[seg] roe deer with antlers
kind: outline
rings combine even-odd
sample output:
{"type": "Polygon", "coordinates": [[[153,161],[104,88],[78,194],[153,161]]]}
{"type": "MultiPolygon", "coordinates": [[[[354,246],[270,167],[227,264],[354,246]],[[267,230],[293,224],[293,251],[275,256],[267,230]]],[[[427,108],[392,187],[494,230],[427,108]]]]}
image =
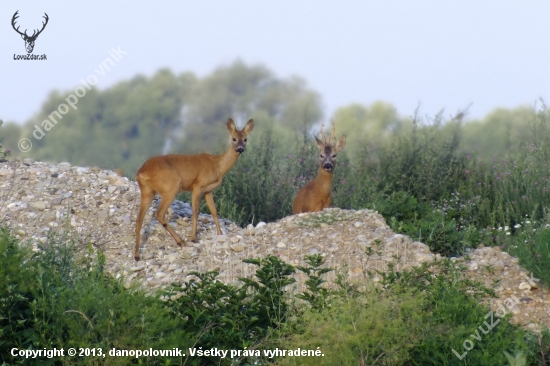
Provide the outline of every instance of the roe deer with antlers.
{"type": "Polygon", "coordinates": [[[246,147],[248,134],[253,130],[254,122],[251,118],[241,131],[237,129],[233,120],[229,119],[227,123],[227,128],[231,138],[231,145],[225,153],[217,156],[208,154],[186,155],[167,155],[154,157],[146,161],[138,172],[136,178],[141,191],[141,203],[136,222],[136,241],[134,259],[139,261],[140,233],[144,217],[156,193],[160,193],[161,199],[155,217],[171,235],[179,246],[183,247],[184,243],[169,225],[164,215],[178,192],[192,191],[192,236],[191,241],[197,242],[197,222],[200,200],[203,194],[208,207],[214,219],[218,236],[222,234],[218,220],[217,212],[211,192],[220,185],[225,174],[230,170],[246,147]]]}
{"type": "Polygon", "coordinates": [[[316,178],[303,187],[298,193],[293,203],[292,214],[321,211],[325,208],[329,207],[331,203],[331,192],[334,168],[336,160],[337,152],[343,149],[347,138],[343,134],[334,146],[331,142],[333,141],[335,129],[333,124],[331,134],[328,142],[323,132],[323,125],[321,125],[321,133],[322,141],[315,137],[317,146],[320,151],[319,169],[316,178]]]}

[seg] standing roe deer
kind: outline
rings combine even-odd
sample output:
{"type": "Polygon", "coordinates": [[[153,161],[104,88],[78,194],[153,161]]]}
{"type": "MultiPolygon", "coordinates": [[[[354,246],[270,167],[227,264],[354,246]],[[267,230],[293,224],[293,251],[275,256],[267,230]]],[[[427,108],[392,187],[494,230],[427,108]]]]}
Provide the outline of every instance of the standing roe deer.
{"type": "Polygon", "coordinates": [[[144,217],[156,193],[160,193],[161,201],[154,216],[172,236],[180,247],[184,247],[184,242],[172,229],[165,218],[165,214],[177,193],[184,191],[192,191],[192,236],[191,241],[197,242],[197,222],[200,200],[203,194],[209,209],[214,219],[218,236],[222,234],[218,220],[217,212],[211,192],[220,185],[224,176],[235,163],[240,155],[245,150],[248,134],[253,130],[254,122],[251,118],[241,131],[237,130],[233,120],[229,119],[227,123],[227,128],[232,139],[231,145],[225,153],[217,156],[209,154],[185,155],[164,155],[151,158],[145,162],[138,172],[136,178],[141,191],[141,203],[136,222],[136,241],[134,257],[136,261],[139,260],[140,232],[144,217]]]}
{"type": "Polygon", "coordinates": [[[346,135],[341,136],[334,146],[332,145],[335,129],[333,124],[331,134],[327,143],[323,130],[323,126],[321,126],[321,133],[322,141],[315,137],[317,146],[320,151],[319,169],[316,178],[303,187],[298,193],[293,203],[292,214],[321,211],[325,208],[329,207],[331,203],[331,190],[334,170],[336,159],[336,153],[344,147],[346,140],[346,135]]]}

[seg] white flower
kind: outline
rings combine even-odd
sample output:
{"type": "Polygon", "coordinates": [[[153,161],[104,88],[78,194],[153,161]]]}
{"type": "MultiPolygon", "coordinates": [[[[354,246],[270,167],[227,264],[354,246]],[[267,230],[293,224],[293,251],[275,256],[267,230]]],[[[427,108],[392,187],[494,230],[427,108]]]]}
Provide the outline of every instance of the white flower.
{"type": "Polygon", "coordinates": [[[513,227],[517,229],[518,228],[522,226],[520,224],[516,224],[516,225],[513,227]]]}
{"type": "Polygon", "coordinates": [[[532,223],[528,220],[526,220],[525,222],[526,224],[530,224],[532,223]]]}
{"type": "Polygon", "coordinates": [[[496,230],[501,231],[502,231],[502,227],[500,227],[496,230]]]}
{"type": "Polygon", "coordinates": [[[510,235],[510,232],[506,232],[506,235],[510,235]]]}
{"type": "Polygon", "coordinates": [[[504,229],[506,231],[510,230],[509,229],[509,226],[505,226],[504,229]]]}

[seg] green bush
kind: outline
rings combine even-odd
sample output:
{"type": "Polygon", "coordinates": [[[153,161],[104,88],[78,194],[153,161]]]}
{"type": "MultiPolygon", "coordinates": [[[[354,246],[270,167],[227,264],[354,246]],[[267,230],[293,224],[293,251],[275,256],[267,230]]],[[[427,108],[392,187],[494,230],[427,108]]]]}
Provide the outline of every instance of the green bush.
{"type": "MultiPolygon", "coordinates": [[[[174,286],[166,292],[166,296],[171,299],[167,304],[178,317],[185,320],[183,327],[188,333],[197,335],[194,347],[204,349],[219,348],[230,350],[256,349],[279,327],[286,321],[289,311],[288,297],[283,289],[296,281],[290,277],[294,272],[294,268],[273,256],[262,259],[252,259],[244,261],[258,266],[255,280],[241,277],[243,284],[239,286],[228,285],[216,280],[217,272],[191,273],[198,278],[193,279],[181,286],[174,286]]],[[[233,364],[237,360],[228,358],[221,360],[217,357],[190,358],[190,364],[205,365],[233,364]]],[[[238,357],[239,363],[251,358],[238,357]]]]}
{"type": "MultiPolygon", "coordinates": [[[[136,359],[120,357],[115,358],[77,357],[23,359],[12,357],[10,350],[15,347],[20,349],[87,348],[102,348],[104,353],[112,349],[171,349],[175,347],[184,348],[192,343],[192,337],[183,331],[183,322],[172,315],[156,297],[146,295],[141,291],[127,291],[119,281],[115,280],[105,274],[101,254],[94,261],[91,255],[86,264],[76,260],[74,246],[64,238],[51,237],[42,254],[33,254],[27,246],[19,244],[4,227],[0,234],[0,332],[0,360],[9,364],[41,365],[54,364],[89,364],[124,365],[134,363],[136,359]]],[[[152,357],[141,359],[152,366],[170,360],[152,357]]]]}
{"type": "Polygon", "coordinates": [[[503,365],[507,363],[503,350],[521,351],[529,355],[531,361],[536,360],[535,347],[527,343],[533,338],[532,334],[508,322],[510,315],[500,320],[496,326],[489,330],[485,323],[494,324],[498,319],[493,315],[494,321],[487,317],[489,309],[479,304],[485,297],[494,293],[482,285],[463,278],[453,262],[446,260],[438,265],[436,271],[430,270],[427,264],[394,277],[390,275],[386,276],[384,283],[391,283],[393,289],[399,292],[414,289],[426,296],[423,310],[427,315],[422,340],[416,344],[410,352],[411,360],[406,364],[415,365],[503,365]],[[451,351],[454,349],[461,356],[465,350],[462,344],[468,339],[473,342],[473,347],[461,360],[451,351]]]}
{"type": "Polygon", "coordinates": [[[26,246],[19,247],[15,238],[11,236],[6,228],[1,228],[0,233],[0,288],[0,360],[4,362],[15,362],[9,355],[13,347],[24,349],[35,347],[51,347],[53,343],[50,335],[44,332],[45,325],[41,321],[33,307],[36,302],[36,298],[39,292],[39,287],[35,280],[39,275],[39,265],[33,260],[30,249],[26,246]]]}
{"type": "Polygon", "coordinates": [[[525,356],[530,365],[542,365],[541,353],[548,359],[550,334],[547,330],[538,336],[508,322],[510,315],[503,318],[488,332],[479,331],[479,327],[488,330],[484,322],[496,322],[498,318],[488,319],[489,309],[481,305],[482,300],[493,293],[479,283],[473,282],[460,276],[461,271],[453,262],[445,261],[430,265],[426,264],[408,271],[383,273],[379,287],[366,285],[368,290],[361,292],[348,284],[340,282],[340,288],[329,292],[327,306],[307,309],[288,326],[282,336],[272,347],[288,350],[302,349],[309,350],[321,349],[323,357],[280,357],[276,363],[282,365],[503,365],[508,363],[504,351],[512,355],[525,356]],[[463,342],[470,339],[474,347],[464,355],[463,342]],[[461,356],[462,360],[453,353],[453,349],[461,356]]]}

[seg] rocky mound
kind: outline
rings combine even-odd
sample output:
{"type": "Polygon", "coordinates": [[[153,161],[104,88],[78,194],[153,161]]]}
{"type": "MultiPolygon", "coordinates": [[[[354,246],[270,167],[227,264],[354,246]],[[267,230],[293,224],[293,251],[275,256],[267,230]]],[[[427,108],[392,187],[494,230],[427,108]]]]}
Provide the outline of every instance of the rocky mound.
{"type": "MultiPolygon", "coordinates": [[[[132,258],[135,239],[135,222],[140,200],[139,188],[136,183],[107,170],[72,166],[68,163],[50,164],[26,159],[22,162],[0,164],[0,224],[4,223],[11,227],[14,234],[23,240],[29,240],[38,251],[38,243],[47,243],[50,232],[62,232],[84,245],[91,243],[106,255],[108,271],[115,277],[123,276],[128,285],[137,279],[144,286],[152,289],[175,282],[184,282],[191,271],[219,270],[221,280],[229,282],[254,274],[255,267],[242,262],[244,258],[261,257],[272,254],[293,265],[304,265],[304,255],[319,253],[325,257],[327,266],[346,271],[352,281],[364,281],[368,271],[378,270],[385,271],[390,263],[397,271],[441,258],[438,254],[433,254],[425,244],[412,241],[409,237],[395,233],[390,229],[381,215],[371,210],[343,210],[335,208],[318,213],[290,216],[273,223],[260,223],[242,228],[228,220],[219,219],[224,235],[217,235],[211,215],[199,215],[198,243],[186,242],[186,248],[179,248],[173,239],[161,225],[151,219],[158,203],[156,198],[145,217],[141,250],[142,261],[137,262],[132,258]]],[[[513,321],[536,330],[543,324],[550,326],[550,293],[517,264],[519,260],[496,248],[477,248],[463,258],[452,258],[466,266],[465,276],[482,281],[496,292],[498,297],[490,300],[491,308],[498,313],[513,312],[513,321]]],[[[190,204],[175,200],[168,211],[171,226],[185,240],[191,233],[191,209],[190,204]]],[[[297,290],[302,291],[304,277],[297,273],[297,290]]]]}

